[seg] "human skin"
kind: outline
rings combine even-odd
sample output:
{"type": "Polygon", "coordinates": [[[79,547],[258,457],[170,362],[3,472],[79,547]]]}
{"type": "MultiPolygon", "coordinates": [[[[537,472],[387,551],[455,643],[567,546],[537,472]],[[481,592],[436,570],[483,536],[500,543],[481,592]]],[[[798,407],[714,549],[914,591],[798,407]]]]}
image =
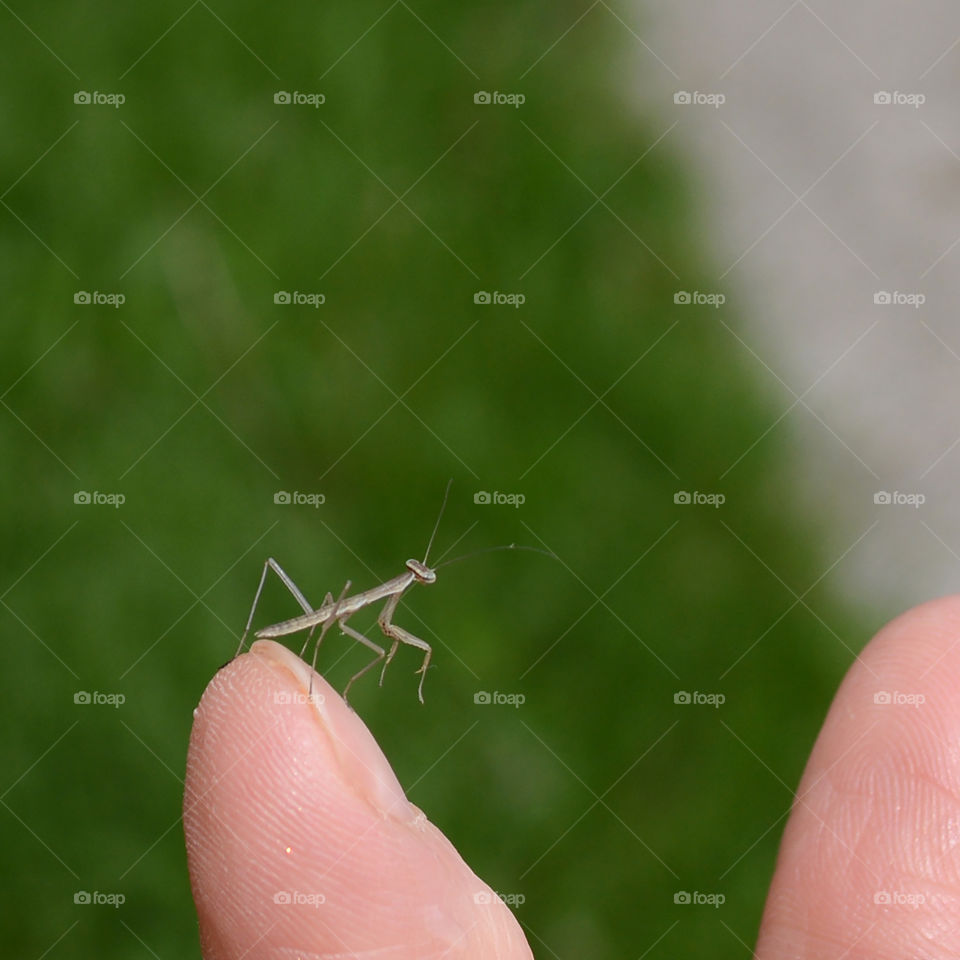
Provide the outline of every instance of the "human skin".
{"type": "Polygon", "coordinates": [[[896,618],[876,635],[849,670],[833,702],[804,772],[784,835],[763,918],[757,950],[757,960],[884,960],[957,958],[960,954],[960,597],[952,596],[925,603],[896,618]],[[899,693],[900,703],[882,701],[899,693]]]}
{"type": "Polygon", "coordinates": [[[383,753],[361,719],[319,675],[313,674],[312,697],[309,693],[311,669],[284,646],[265,639],[215,674],[196,711],[188,756],[184,808],[184,824],[192,888],[198,912],[204,960],[245,960],[367,957],[383,960],[484,957],[517,960],[533,957],[511,910],[473,873],[443,834],[407,799],[383,753]]]}
{"type": "MultiPolygon", "coordinates": [[[[204,960],[324,958],[527,960],[533,956],[514,915],[468,867],[451,844],[404,795],[395,775],[364,723],[318,675],[313,674],[313,698],[308,698],[311,669],[284,646],[262,640],[215,675],[196,710],[187,766],[183,822],[204,960]]],[[[759,934],[757,960],[940,960],[960,954],[960,596],[927,602],[891,622],[869,643],[849,671],[832,704],[805,770],[786,829],[759,934]]]]}

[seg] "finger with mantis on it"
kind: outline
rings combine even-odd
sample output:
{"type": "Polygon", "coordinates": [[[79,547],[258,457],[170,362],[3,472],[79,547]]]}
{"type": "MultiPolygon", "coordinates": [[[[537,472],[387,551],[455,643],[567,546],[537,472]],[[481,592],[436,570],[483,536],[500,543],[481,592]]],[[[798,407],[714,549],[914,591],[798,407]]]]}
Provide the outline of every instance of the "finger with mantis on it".
{"type": "Polygon", "coordinates": [[[327,960],[352,957],[385,960],[484,958],[533,960],[522,929],[508,906],[465,862],[449,839],[408,799],[392,768],[361,718],[291,649],[266,639],[216,673],[195,712],[187,761],[183,817],[192,892],[196,905],[204,960],[327,960]]]}

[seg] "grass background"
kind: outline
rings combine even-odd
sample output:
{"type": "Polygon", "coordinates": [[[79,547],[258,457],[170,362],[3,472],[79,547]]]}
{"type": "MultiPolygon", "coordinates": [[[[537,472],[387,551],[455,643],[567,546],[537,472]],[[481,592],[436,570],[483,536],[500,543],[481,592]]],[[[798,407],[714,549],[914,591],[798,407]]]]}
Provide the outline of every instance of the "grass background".
{"type": "MultiPolygon", "coordinates": [[[[516,911],[537,957],[746,956],[752,945],[791,793],[838,679],[875,625],[836,597],[813,522],[791,508],[790,436],[780,429],[751,447],[782,410],[782,398],[762,390],[738,341],[735,296],[722,310],[673,304],[676,290],[712,289],[692,177],[662,118],[640,115],[624,79],[642,50],[608,11],[572,4],[204,4],[185,7],[59,4],[3,16],[0,271],[5,304],[0,357],[2,484],[2,854],[0,937],[11,957],[179,957],[199,955],[179,815],[191,713],[211,675],[232,655],[265,556],[275,555],[314,602],[349,578],[361,589],[393,575],[425,546],[448,476],[455,479],[436,554],[515,542],[547,547],[562,559],[496,552],[444,570],[435,588],[414,590],[397,620],[435,645],[424,707],[416,702],[416,652],[401,649],[382,690],[366,677],[351,696],[416,801],[493,888],[526,898],[516,911]],[[323,92],[321,108],[274,105],[275,90],[323,92]],[[121,909],[74,905],[77,890],[123,893],[121,909]],[[274,304],[276,290],[323,292],[322,308],[274,304]],[[522,708],[474,705],[478,690],[524,693],[522,708]],[[523,92],[523,107],[475,105],[476,90],[523,92]],[[124,93],[123,107],[74,105],[76,90],[124,93]],[[524,293],[523,307],[474,305],[478,290],[524,293]],[[675,905],[677,890],[724,894],[723,908],[675,905]],[[474,504],[479,490],[523,493],[522,508],[474,504]],[[722,508],[674,504],[681,490],[724,493],[722,508]],[[74,504],[77,490],[124,494],[122,508],[74,504]],[[122,307],[73,304],[79,290],[124,293],[122,307]],[[121,708],[74,704],[77,690],[124,694],[121,708]],[[678,690],[724,694],[721,708],[674,704],[678,690]],[[324,494],[322,507],[275,505],[278,490],[324,494]]],[[[341,686],[366,660],[344,638],[330,637],[320,665],[341,686]]],[[[292,616],[292,600],[272,582],[258,622],[292,616]]],[[[643,16],[616,8],[638,31],[643,16]]]]}

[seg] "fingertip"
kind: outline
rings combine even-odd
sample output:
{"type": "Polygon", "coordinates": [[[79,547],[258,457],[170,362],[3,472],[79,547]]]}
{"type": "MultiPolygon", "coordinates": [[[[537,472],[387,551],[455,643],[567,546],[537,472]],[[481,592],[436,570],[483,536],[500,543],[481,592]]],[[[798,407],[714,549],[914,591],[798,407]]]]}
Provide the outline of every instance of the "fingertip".
{"type": "Polygon", "coordinates": [[[406,797],[388,762],[363,722],[321,677],[279,643],[260,641],[214,676],[197,708],[188,757],[184,817],[190,875],[200,923],[203,955],[209,960],[287,956],[349,955],[366,951],[397,960],[450,951],[451,956],[531,957],[514,915],[499,901],[476,902],[477,891],[490,891],[472,872],[451,844],[406,797]]]}
{"type": "Polygon", "coordinates": [[[955,745],[960,738],[960,595],[949,595],[918,605],[886,624],[865,647],[842,681],[808,761],[784,835],[758,941],[757,956],[763,960],[820,956],[838,950],[851,959],[887,955],[955,956],[960,950],[960,860],[955,850],[956,823],[960,821],[960,765],[955,745]]]}

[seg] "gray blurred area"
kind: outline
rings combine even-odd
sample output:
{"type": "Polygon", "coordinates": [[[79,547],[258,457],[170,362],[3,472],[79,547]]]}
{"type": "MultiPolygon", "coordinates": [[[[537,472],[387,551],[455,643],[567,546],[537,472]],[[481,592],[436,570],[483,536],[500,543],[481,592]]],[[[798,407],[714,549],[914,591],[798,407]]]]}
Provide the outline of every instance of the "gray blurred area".
{"type": "Polygon", "coordinates": [[[946,2],[813,4],[804,2],[718,4],[650,4],[640,44],[644,83],[627,80],[647,109],[659,104],[668,141],[678,137],[697,155],[700,195],[717,273],[716,284],[745,320],[734,332],[772,398],[769,432],[730,471],[730,476],[777,434],[790,436],[795,484],[783,497],[799,504],[839,559],[849,550],[835,573],[861,601],[888,611],[957,589],[960,572],[960,521],[953,494],[960,457],[960,336],[957,321],[960,281],[960,132],[956,106],[960,73],[960,7],[946,2]],[[673,103],[677,91],[724,95],[720,106],[673,103]],[[875,494],[890,493],[891,504],[875,504],[875,494]]]}

